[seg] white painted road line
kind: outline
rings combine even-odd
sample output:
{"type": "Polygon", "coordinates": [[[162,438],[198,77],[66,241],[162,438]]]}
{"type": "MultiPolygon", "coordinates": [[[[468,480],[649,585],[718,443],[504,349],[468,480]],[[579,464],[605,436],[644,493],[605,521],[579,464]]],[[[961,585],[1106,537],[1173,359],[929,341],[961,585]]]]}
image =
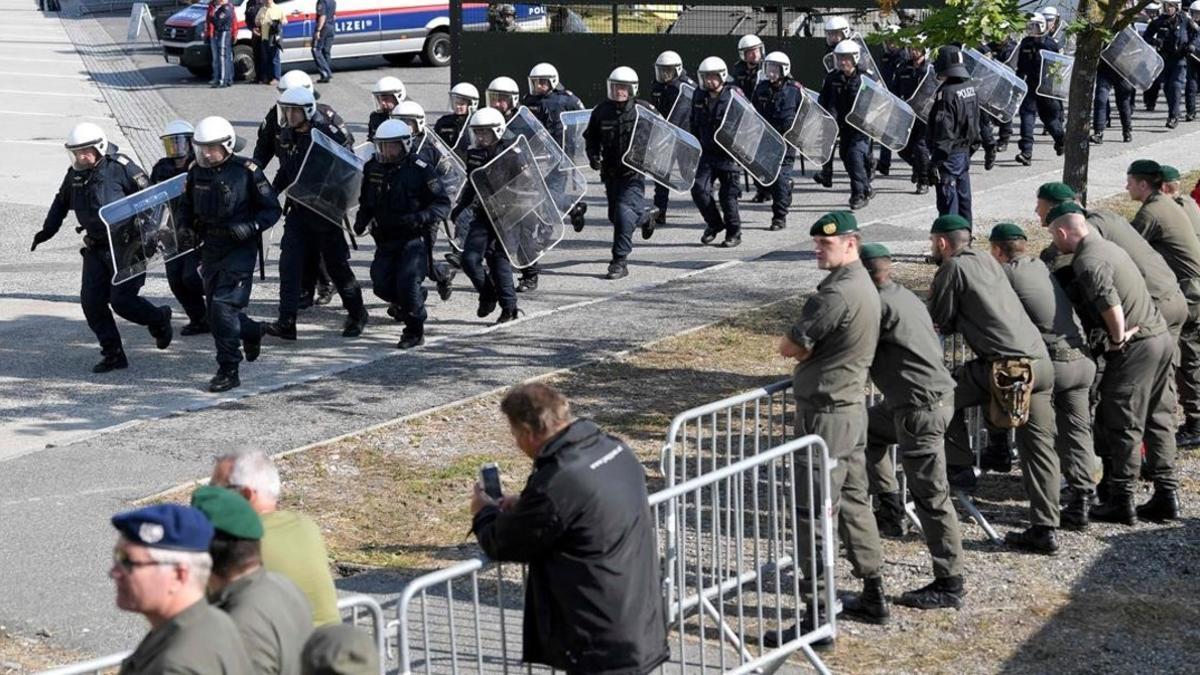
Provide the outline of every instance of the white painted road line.
{"type": "Polygon", "coordinates": [[[27,96],[47,96],[77,98],[85,98],[99,100],[102,98],[99,92],[93,93],[74,93],[44,92],[9,89],[0,89],[0,94],[13,94],[27,96]]]}

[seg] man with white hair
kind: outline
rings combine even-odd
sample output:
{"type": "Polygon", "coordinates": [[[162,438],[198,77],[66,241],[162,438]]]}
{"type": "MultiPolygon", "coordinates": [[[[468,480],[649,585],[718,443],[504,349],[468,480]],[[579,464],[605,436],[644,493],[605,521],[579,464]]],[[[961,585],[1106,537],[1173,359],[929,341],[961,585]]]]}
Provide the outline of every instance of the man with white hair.
{"type": "Polygon", "coordinates": [[[230,487],[241,493],[260,516],[264,531],[260,544],[262,565],[266,570],[280,574],[292,581],[306,596],[312,608],[314,625],[319,626],[342,621],[337,606],[337,596],[329,566],[327,550],[318,525],[307,515],[278,509],[281,486],[278,470],[271,458],[259,450],[247,450],[218,456],[210,482],[214,486],[230,487]]]}
{"type": "Polygon", "coordinates": [[[120,609],[144,615],[152,627],[133,653],[121,664],[120,675],[178,672],[239,674],[253,672],[240,635],[232,620],[205,600],[205,589],[210,575],[211,559],[208,550],[214,531],[207,518],[196,509],[175,504],[162,504],[116,515],[110,520],[120,534],[113,552],[113,562],[108,575],[116,585],[116,604],[120,609]]]}

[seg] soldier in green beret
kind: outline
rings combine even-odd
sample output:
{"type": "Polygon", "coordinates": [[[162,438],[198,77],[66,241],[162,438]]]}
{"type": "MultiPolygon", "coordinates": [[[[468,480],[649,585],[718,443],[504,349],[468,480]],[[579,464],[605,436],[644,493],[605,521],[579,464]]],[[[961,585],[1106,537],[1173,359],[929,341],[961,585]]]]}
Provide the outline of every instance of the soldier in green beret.
{"type": "Polygon", "coordinates": [[[951,486],[969,488],[975,484],[974,457],[969,448],[962,410],[992,402],[991,383],[993,368],[1020,369],[1033,379],[1027,421],[1017,429],[1017,446],[1024,477],[1024,485],[1030,500],[1030,527],[1022,532],[1009,532],[1004,540],[1015,548],[1045,554],[1056,554],[1058,547],[1055,531],[1059,526],[1059,460],[1054,448],[1055,412],[1051,401],[1055,373],[1038,329],[1028,317],[998,263],[987,254],[971,249],[971,225],[958,215],[944,215],[935,220],[931,229],[931,255],[939,265],[931,286],[929,306],[933,322],[944,336],[959,331],[976,356],[956,373],[955,405],[958,410],[947,433],[947,458],[951,486]]]}
{"type": "MultiPolygon", "coordinates": [[[[805,303],[796,322],[780,341],[779,354],[796,361],[793,376],[798,434],[817,434],[825,440],[833,457],[839,460],[831,475],[831,495],[835,517],[855,577],[863,580],[863,593],[843,601],[843,615],[874,623],[885,623],[890,614],[883,587],[880,537],[870,505],[865,467],[867,427],[864,393],[880,330],[880,300],[874,286],[859,257],[861,241],[855,216],[846,210],[824,214],[811,228],[818,267],[829,272],[805,303]]],[[[801,542],[812,536],[811,520],[821,515],[801,513],[798,517],[801,542]]],[[[768,641],[788,642],[796,636],[796,625],[784,631],[782,641],[774,631],[767,636],[768,641]]],[[[817,624],[819,615],[811,604],[801,634],[817,624]]],[[[810,568],[807,546],[801,546],[805,558],[799,567],[807,575],[810,568]]],[[[807,504],[809,481],[799,481],[803,491],[798,503],[807,504]]]]}
{"type": "Polygon", "coordinates": [[[370,636],[364,632],[346,624],[334,624],[321,627],[315,630],[304,646],[301,656],[302,666],[302,675],[378,675],[380,671],[380,659],[378,651],[370,636]]]}
{"type": "MultiPolygon", "coordinates": [[[[891,253],[881,244],[866,244],[859,255],[880,295],[881,314],[879,341],[869,371],[884,399],[868,409],[867,471],[878,471],[877,477],[887,490],[876,497],[898,503],[901,499],[888,447],[897,444],[900,458],[933,563],[934,582],[903,594],[894,600],[899,604],[920,609],[961,608],[964,596],[961,537],[957,516],[952,504],[946,474],[944,435],[954,411],[953,395],[955,382],[944,364],[943,352],[925,305],[912,292],[891,280],[891,253]]],[[[898,510],[903,519],[903,505],[898,510]]]]}
{"type": "MultiPolygon", "coordinates": [[[[1139,470],[1143,431],[1151,425],[1169,426],[1176,398],[1171,383],[1171,366],[1175,350],[1171,335],[1146,286],[1128,255],[1118,246],[1092,233],[1081,207],[1069,201],[1052,209],[1047,217],[1057,248],[1073,255],[1074,279],[1072,293],[1086,324],[1105,330],[1104,367],[1100,381],[1096,421],[1105,472],[1100,491],[1103,502],[1090,512],[1093,520],[1133,525],[1135,517],[1150,520],[1163,520],[1177,517],[1178,505],[1173,493],[1157,489],[1153,498],[1135,510],[1132,499],[1139,470]]],[[[1160,466],[1161,460],[1148,453],[1147,462],[1154,476],[1170,471],[1160,466]]]]}
{"type": "Polygon", "coordinates": [[[1028,240],[1023,228],[1011,223],[1001,223],[994,227],[989,237],[992,257],[999,263],[1029,317],[1040,332],[1053,364],[1054,372],[1053,402],[1056,421],[1056,445],[1060,466],[1070,492],[1060,512],[1060,524],[1064,529],[1083,530],[1088,526],[1088,510],[1094,489],[1091,472],[1094,462],[1091,409],[1089,394],[1096,375],[1096,365],[1088,356],[1084,330],[1065,291],[1047,267],[1027,254],[1028,240]]]}
{"type": "Polygon", "coordinates": [[[208,585],[210,602],[228,614],[240,632],[255,673],[286,675],[300,675],[300,652],[313,629],[311,608],[304,594],[289,580],[262,567],[260,549],[263,527],[260,518],[245,498],[236,491],[224,487],[204,486],[193,492],[191,505],[208,517],[215,531],[210,548],[213,566],[208,585]]]}
{"type": "Polygon", "coordinates": [[[1175,167],[1167,165],[1161,165],[1162,184],[1161,192],[1172,199],[1183,208],[1189,219],[1195,232],[1200,236],[1200,207],[1192,197],[1182,193],[1181,184],[1182,175],[1175,167]]]}

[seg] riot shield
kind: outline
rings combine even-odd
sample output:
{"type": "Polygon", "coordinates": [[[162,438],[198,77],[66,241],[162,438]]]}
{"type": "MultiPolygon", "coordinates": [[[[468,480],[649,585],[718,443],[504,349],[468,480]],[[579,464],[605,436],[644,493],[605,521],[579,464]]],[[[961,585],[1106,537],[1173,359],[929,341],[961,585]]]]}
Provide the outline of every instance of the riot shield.
{"type": "Polygon", "coordinates": [[[467,180],[467,173],[465,165],[459,157],[445,143],[439,136],[431,131],[427,131],[422,136],[421,146],[416,149],[418,153],[427,145],[433,147],[437,152],[438,160],[435,170],[452,202],[456,200],[461,192],[467,180]]]}
{"type": "Polygon", "coordinates": [[[586,154],[585,141],[583,135],[590,121],[592,109],[574,111],[565,111],[560,114],[560,119],[563,129],[563,136],[561,147],[573,166],[581,168],[590,164],[586,154]]]}
{"type": "Polygon", "coordinates": [[[561,240],[564,234],[563,217],[543,176],[531,145],[525,136],[517,136],[512,143],[487,164],[471,172],[470,180],[506,254],[514,267],[523,268],[533,264],[561,240]]]}
{"type": "Polygon", "coordinates": [[[1010,67],[971,48],[962,49],[964,64],[971,74],[979,107],[1000,122],[1009,122],[1017,115],[1020,106],[1027,93],[1028,86],[1010,67]]]}
{"type": "Polygon", "coordinates": [[[667,120],[672,124],[686,131],[690,132],[692,102],[696,87],[686,83],[681,83],[679,87],[679,92],[667,116],[667,120]]]}
{"type": "Polygon", "coordinates": [[[285,191],[287,198],[311,210],[337,226],[350,229],[350,214],[357,207],[363,174],[364,161],[352,151],[338,144],[317,129],[311,132],[312,140],[295,180],[285,191]]]}
{"type": "Polygon", "coordinates": [[[1140,91],[1150,88],[1164,67],[1164,61],[1161,55],[1154,49],[1132,27],[1128,27],[1117,34],[1101,53],[1101,59],[1130,84],[1140,91]]]}
{"type": "Polygon", "coordinates": [[[907,102],[921,122],[927,122],[940,84],[933,70],[930,67],[912,95],[908,98],[907,102]]]}
{"type": "Polygon", "coordinates": [[[561,216],[565,216],[586,194],[587,182],[585,177],[541,123],[526,107],[522,106],[508,123],[504,136],[504,141],[512,143],[518,136],[526,139],[540,170],[553,197],[561,216]]]}
{"type": "Polygon", "coordinates": [[[794,147],[806,158],[818,165],[823,165],[831,159],[837,142],[838,130],[837,120],[819,105],[817,95],[806,88],[796,117],[790,129],[784,136],[786,141],[794,147]]]}
{"type": "Polygon", "coordinates": [[[888,91],[884,85],[868,78],[860,78],[861,84],[851,109],[845,117],[847,123],[893,151],[901,151],[907,144],[908,138],[916,118],[914,111],[908,104],[888,91]]]}
{"type": "Polygon", "coordinates": [[[694,182],[702,151],[701,143],[691,134],[670,123],[664,118],[644,106],[637,106],[635,111],[636,117],[629,146],[621,159],[625,165],[645,175],[661,185],[677,193],[689,192],[694,182]]]}
{"type": "MultiPolygon", "coordinates": [[[[855,35],[848,39],[852,39],[860,45],[860,52],[858,66],[860,70],[870,78],[878,81],[882,79],[872,55],[869,50],[867,45],[861,36],[855,35]]],[[[823,57],[822,62],[826,72],[831,72],[837,69],[837,64],[836,55],[831,51],[823,57]]]]}
{"type": "Polygon", "coordinates": [[[754,108],[746,97],[734,94],[730,98],[721,124],[714,133],[715,143],[724,150],[761,185],[768,186],[774,183],[777,178],[788,148],[786,141],[754,108]]]}
{"type": "Polygon", "coordinates": [[[365,142],[354,147],[353,152],[364,164],[375,156],[375,146],[373,142],[365,142]]]}
{"type": "Polygon", "coordinates": [[[1066,101],[1068,97],[1071,74],[1075,57],[1040,49],[1041,59],[1041,70],[1036,94],[1048,98],[1066,101]]]}
{"type": "Polygon", "coordinates": [[[107,229],[114,270],[112,283],[119,284],[144,273],[149,269],[193,250],[196,246],[196,238],[190,230],[177,230],[172,211],[185,189],[186,173],[154,185],[102,207],[99,214],[107,229]]]}

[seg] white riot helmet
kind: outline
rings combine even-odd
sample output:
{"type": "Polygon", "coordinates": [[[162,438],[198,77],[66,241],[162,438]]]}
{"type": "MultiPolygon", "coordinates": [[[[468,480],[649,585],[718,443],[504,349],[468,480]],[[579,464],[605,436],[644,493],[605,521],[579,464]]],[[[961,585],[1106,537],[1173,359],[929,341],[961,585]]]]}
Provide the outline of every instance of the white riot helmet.
{"type": "Polygon", "coordinates": [[[559,85],[559,73],[554,65],[547,63],[539,63],[532,68],[527,78],[528,82],[529,93],[532,95],[536,94],[535,87],[535,82],[540,80],[548,83],[548,90],[553,90],[559,85]]]}
{"type": "Polygon", "coordinates": [[[1193,14],[1200,13],[1200,0],[1195,0],[1197,1],[1192,2],[1189,7],[1189,11],[1193,14]]]}
{"type": "Polygon", "coordinates": [[[832,45],[844,40],[850,36],[850,28],[848,20],[844,17],[840,16],[834,16],[827,19],[824,24],[825,35],[827,44],[832,45]]]}
{"type": "Polygon", "coordinates": [[[406,99],[406,87],[400,79],[393,76],[386,76],[379,79],[372,88],[372,93],[375,103],[375,111],[380,112],[389,112],[406,99]],[[391,107],[384,109],[384,103],[391,103],[391,107]]]}
{"type": "Polygon", "coordinates": [[[1152,18],[1158,15],[1161,10],[1161,4],[1152,2],[1145,7],[1145,11],[1148,17],[1152,18]]]}
{"type": "Polygon", "coordinates": [[[160,136],[166,157],[176,159],[187,157],[191,150],[191,143],[194,133],[194,127],[185,120],[174,120],[166,125],[160,136]]]}
{"type": "Polygon", "coordinates": [[[498,142],[503,136],[506,126],[505,118],[501,112],[491,107],[486,107],[473,113],[468,122],[468,127],[472,147],[489,147],[498,142]]]}
{"type": "Polygon", "coordinates": [[[765,47],[763,41],[759,36],[752,34],[747,34],[740,38],[737,46],[738,50],[739,58],[748,61],[746,57],[746,52],[757,50],[760,61],[765,52],[765,47]]]}
{"type": "Polygon", "coordinates": [[[708,89],[704,81],[704,75],[709,74],[717,74],[723,84],[728,78],[728,70],[725,62],[720,57],[710,56],[701,61],[697,69],[697,78],[703,88],[708,89]]]}
{"type": "Polygon", "coordinates": [[[843,40],[836,45],[833,52],[837,58],[846,57],[850,57],[857,66],[859,61],[861,49],[857,42],[853,40],[843,40]]]}
{"type": "Polygon", "coordinates": [[[106,134],[102,128],[95,124],[85,122],[75,126],[68,135],[64,145],[72,161],[72,165],[79,169],[75,159],[75,152],[93,147],[101,158],[106,154],[108,143],[106,134]]]}
{"type": "Polygon", "coordinates": [[[293,87],[301,87],[313,91],[314,85],[310,76],[305,72],[301,70],[290,70],[282,75],[277,84],[277,90],[281,93],[293,87]]]}
{"type": "Polygon", "coordinates": [[[503,76],[493,79],[486,89],[486,101],[487,107],[495,108],[497,102],[503,100],[508,102],[508,110],[505,112],[512,112],[517,108],[520,96],[520,92],[517,84],[512,78],[503,76]]]}
{"type": "Polygon", "coordinates": [[[412,151],[413,135],[411,129],[407,123],[399,119],[392,118],[383,122],[376,131],[373,141],[375,148],[375,160],[381,163],[388,164],[398,163],[412,151]],[[385,148],[385,144],[397,144],[399,152],[389,152],[392,148],[385,148]]]}
{"type": "Polygon", "coordinates": [[[225,118],[217,116],[210,116],[201,120],[196,124],[192,140],[195,150],[197,165],[207,168],[218,165],[233,155],[236,140],[236,136],[233,126],[225,118]],[[203,152],[203,146],[218,146],[224,149],[224,156],[219,161],[211,162],[206,158],[203,152]]]}
{"type": "Polygon", "coordinates": [[[453,112],[457,102],[466,103],[468,110],[468,114],[473,112],[478,108],[479,96],[477,88],[469,83],[463,82],[454,85],[451,89],[449,96],[451,113],[453,112]]]}
{"type": "Polygon", "coordinates": [[[1047,24],[1043,15],[1035,13],[1028,18],[1026,26],[1027,28],[1027,33],[1032,36],[1041,36],[1046,32],[1047,24]]]}
{"type": "Polygon", "coordinates": [[[627,100],[632,101],[636,96],[638,91],[639,79],[637,74],[631,67],[625,66],[621,66],[614,69],[607,78],[607,85],[606,89],[608,99],[615,102],[619,102],[617,98],[617,91],[621,88],[627,89],[629,94],[627,100]]]}
{"type": "Polygon", "coordinates": [[[423,108],[418,102],[407,100],[400,103],[391,113],[391,118],[401,120],[409,124],[413,131],[413,136],[423,134],[425,130],[426,118],[425,112],[423,108]]]}
{"type": "Polygon", "coordinates": [[[788,55],[780,51],[775,51],[766,55],[764,60],[763,71],[765,78],[769,81],[773,82],[785,79],[790,75],[791,64],[788,55]]]}
{"type": "MultiPolygon", "coordinates": [[[[1038,10],[1038,13],[1042,15],[1044,19],[1048,22],[1056,20],[1059,18],[1059,12],[1057,8],[1053,6],[1047,6],[1038,10]]],[[[1165,0],[1169,2],[1173,0],[1165,0]]]]}
{"type": "Polygon", "coordinates": [[[1181,0],[1162,0],[1163,11],[1165,14],[1167,7],[1174,6],[1176,10],[1176,14],[1181,8],[1181,0]]]}
{"type": "Polygon", "coordinates": [[[681,76],[683,72],[683,63],[679,54],[674,51],[668,50],[661,53],[657,58],[655,64],[655,73],[656,81],[663,83],[669,82],[681,76]]]}
{"type": "Polygon", "coordinates": [[[302,109],[306,121],[314,118],[316,114],[316,102],[312,91],[301,86],[288,88],[276,101],[277,119],[281,128],[290,126],[287,113],[287,109],[302,109]]]}

